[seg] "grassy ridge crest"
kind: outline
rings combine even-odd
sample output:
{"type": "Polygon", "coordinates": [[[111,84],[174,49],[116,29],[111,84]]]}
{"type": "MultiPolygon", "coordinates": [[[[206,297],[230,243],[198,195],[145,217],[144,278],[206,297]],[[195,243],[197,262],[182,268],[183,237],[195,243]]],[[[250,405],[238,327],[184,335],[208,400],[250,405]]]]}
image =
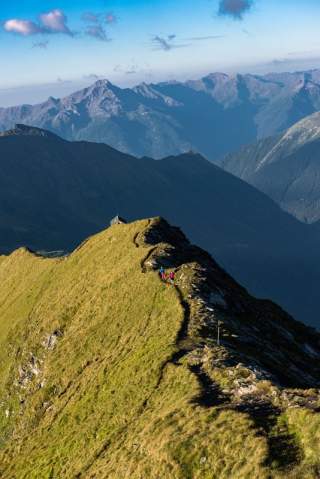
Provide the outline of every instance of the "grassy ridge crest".
{"type": "MultiPolygon", "coordinates": [[[[75,478],[142,479],[146,478],[193,479],[267,478],[271,477],[314,478],[318,465],[318,439],[311,433],[319,422],[318,415],[302,408],[300,412],[289,409],[280,416],[298,442],[301,455],[298,461],[285,468],[268,462],[270,443],[247,412],[229,405],[201,403],[204,386],[193,368],[201,355],[206,375],[219,382],[219,369],[214,369],[210,358],[217,350],[206,345],[196,326],[190,320],[189,337],[180,341],[186,312],[178,290],[161,282],[152,267],[156,241],[145,241],[151,226],[155,228],[152,234],[160,234],[159,219],[139,221],[128,225],[116,225],[91,238],[67,258],[47,259],[35,256],[26,249],[20,249],[9,256],[0,258],[0,329],[0,477],[4,479],[66,479],[75,478]]],[[[181,266],[185,279],[195,265],[191,263],[181,266]]],[[[172,247],[162,243],[156,247],[165,254],[172,247]]],[[[279,425],[274,425],[273,434],[278,434],[279,425]]]]}

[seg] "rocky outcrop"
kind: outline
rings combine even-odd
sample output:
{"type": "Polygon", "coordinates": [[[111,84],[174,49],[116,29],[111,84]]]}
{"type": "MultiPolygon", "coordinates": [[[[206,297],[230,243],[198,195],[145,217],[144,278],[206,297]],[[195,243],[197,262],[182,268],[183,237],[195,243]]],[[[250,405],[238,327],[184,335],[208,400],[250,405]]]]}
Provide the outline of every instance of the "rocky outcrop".
{"type": "Polygon", "coordinates": [[[253,298],[238,284],[204,251],[190,244],[180,230],[172,227],[160,218],[150,222],[148,228],[133,239],[137,247],[152,246],[141,265],[143,274],[158,271],[160,267],[176,273],[175,288],[184,312],[184,320],[176,340],[176,350],[163,365],[159,380],[160,384],[166,367],[170,364],[180,365],[180,361],[186,361],[191,372],[196,375],[201,391],[195,401],[199,406],[224,410],[234,410],[249,414],[258,433],[266,438],[268,445],[268,455],[265,466],[276,463],[281,470],[289,469],[301,462],[303,453],[298,441],[281,417],[287,408],[303,408],[316,412],[320,411],[320,372],[319,361],[314,360],[320,358],[320,334],[296,321],[275,304],[253,298]]]}
{"type": "Polygon", "coordinates": [[[189,311],[183,339],[191,344],[193,350],[202,349],[203,361],[217,363],[218,367],[230,368],[230,378],[233,374],[238,387],[236,393],[241,397],[250,395],[256,392],[255,384],[260,381],[271,380],[280,387],[307,388],[320,387],[320,334],[293,319],[278,306],[269,301],[258,300],[249,295],[247,291],[236,282],[203,250],[190,244],[181,231],[168,225],[164,219],[158,219],[151,222],[147,230],[135,240],[139,244],[154,245],[142,265],[144,272],[156,270],[162,267],[176,270],[176,287],[182,302],[186,303],[189,311]],[[240,365],[246,370],[243,377],[233,373],[239,371],[240,365]],[[220,345],[217,345],[219,327],[220,345]]]}

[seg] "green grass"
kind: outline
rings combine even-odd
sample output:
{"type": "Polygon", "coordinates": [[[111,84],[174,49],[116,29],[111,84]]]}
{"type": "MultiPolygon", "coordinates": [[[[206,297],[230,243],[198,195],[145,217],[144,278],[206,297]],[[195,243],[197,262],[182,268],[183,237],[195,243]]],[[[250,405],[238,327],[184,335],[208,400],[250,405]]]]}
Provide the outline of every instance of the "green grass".
{"type": "Polygon", "coordinates": [[[263,466],[269,451],[266,438],[258,434],[249,416],[235,411],[201,407],[194,403],[200,388],[196,376],[189,370],[186,359],[178,365],[168,362],[176,347],[175,341],[183,319],[183,311],[175,289],[160,282],[157,273],[141,273],[141,262],[149,251],[148,247],[137,248],[133,243],[134,236],[148,226],[146,220],[129,225],[115,226],[95,236],[66,259],[40,259],[22,249],[6,258],[0,257],[0,359],[1,363],[0,376],[0,478],[5,479],[49,479],[93,478],[120,479],[227,479],[294,477],[309,478],[318,461],[319,445],[314,433],[319,423],[318,415],[308,417],[308,428],[302,412],[291,411],[286,420],[296,435],[305,452],[306,473],[301,468],[283,473],[263,466]],[[39,371],[23,388],[18,384],[19,370],[30,367],[32,354],[39,371]],[[53,350],[46,349],[44,343],[48,335],[58,330],[62,334],[53,350]]]}

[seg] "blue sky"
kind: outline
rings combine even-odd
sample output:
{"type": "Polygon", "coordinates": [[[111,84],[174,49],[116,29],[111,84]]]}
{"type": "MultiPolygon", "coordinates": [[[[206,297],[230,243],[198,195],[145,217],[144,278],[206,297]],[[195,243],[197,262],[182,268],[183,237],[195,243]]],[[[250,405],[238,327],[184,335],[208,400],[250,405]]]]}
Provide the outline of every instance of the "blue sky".
{"type": "Polygon", "coordinates": [[[39,101],[51,94],[57,96],[63,95],[92,82],[98,77],[105,77],[121,85],[131,85],[142,81],[153,82],[169,79],[195,78],[214,71],[248,71],[257,72],[278,71],[320,67],[320,36],[318,26],[320,15],[320,0],[209,0],[41,0],[5,1],[1,8],[0,45],[0,105],[39,101]]]}

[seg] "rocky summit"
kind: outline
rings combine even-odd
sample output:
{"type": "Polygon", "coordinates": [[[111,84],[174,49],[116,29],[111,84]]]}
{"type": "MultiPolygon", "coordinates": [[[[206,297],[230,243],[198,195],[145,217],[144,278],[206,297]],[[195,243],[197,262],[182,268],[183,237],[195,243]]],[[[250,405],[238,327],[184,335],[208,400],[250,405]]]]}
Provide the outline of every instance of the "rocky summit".
{"type": "Polygon", "coordinates": [[[142,479],[319,478],[320,335],[316,331],[297,322],[272,302],[254,299],[220,267],[207,252],[190,244],[181,231],[160,218],[126,224],[115,225],[87,240],[71,254],[60,258],[45,258],[23,248],[0,258],[0,318],[1,323],[0,344],[0,478],[5,479],[21,478],[66,479],[75,478],[142,479]],[[166,273],[175,272],[174,281],[160,279],[159,271],[162,266],[166,273]]]}

